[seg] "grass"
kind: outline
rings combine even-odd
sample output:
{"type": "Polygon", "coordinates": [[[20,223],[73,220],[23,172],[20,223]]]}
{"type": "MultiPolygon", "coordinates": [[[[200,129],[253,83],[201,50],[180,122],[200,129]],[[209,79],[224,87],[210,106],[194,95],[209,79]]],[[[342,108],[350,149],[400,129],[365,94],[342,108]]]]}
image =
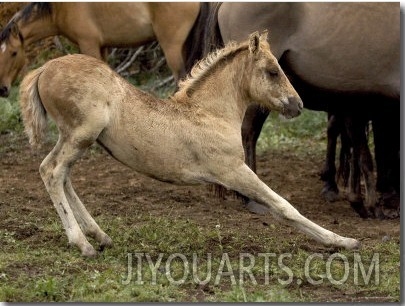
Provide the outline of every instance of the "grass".
{"type": "Polygon", "coordinates": [[[18,101],[18,87],[14,85],[11,89],[10,95],[8,98],[4,98],[0,97],[0,133],[8,133],[12,131],[19,132],[23,130],[22,122],[21,121],[19,108],[18,101]]]}
{"type": "Polygon", "coordinates": [[[264,125],[257,144],[257,150],[259,154],[274,149],[285,149],[304,150],[309,153],[326,149],[326,138],[327,116],[325,112],[313,111],[305,109],[304,110],[301,115],[293,119],[287,120],[276,113],[270,113],[270,114],[264,125]]]}
{"type": "MultiPolygon", "coordinates": [[[[3,244],[0,256],[0,301],[15,302],[29,301],[36,302],[71,301],[94,302],[147,302],[200,301],[254,302],[260,301],[275,302],[307,302],[312,300],[313,291],[321,289],[339,295],[343,292],[347,294],[368,294],[377,292],[386,298],[397,300],[399,296],[399,251],[397,243],[388,243],[358,252],[342,251],[338,253],[312,253],[299,249],[286,253],[280,252],[264,255],[257,253],[239,253],[243,244],[255,245],[263,250],[273,250],[274,241],[270,238],[265,239],[259,235],[253,237],[242,233],[232,233],[232,243],[221,243],[217,234],[229,240],[230,234],[220,228],[202,228],[193,221],[168,217],[153,218],[143,215],[145,223],[127,228],[121,220],[99,218],[98,223],[115,238],[114,248],[105,250],[99,257],[92,259],[83,259],[75,248],[71,249],[64,244],[65,239],[50,238],[26,249],[27,245],[12,232],[0,229],[0,240],[3,244]],[[249,271],[242,269],[252,263],[252,258],[256,261],[249,271]],[[378,270],[373,259],[379,253],[378,270]],[[362,260],[356,269],[356,256],[362,260]],[[265,260],[266,255],[268,259],[267,267],[265,260]],[[344,280],[340,285],[339,280],[344,280]]],[[[39,228],[43,237],[51,237],[63,232],[62,227],[53,220],[45,220],[39,228]]]]}

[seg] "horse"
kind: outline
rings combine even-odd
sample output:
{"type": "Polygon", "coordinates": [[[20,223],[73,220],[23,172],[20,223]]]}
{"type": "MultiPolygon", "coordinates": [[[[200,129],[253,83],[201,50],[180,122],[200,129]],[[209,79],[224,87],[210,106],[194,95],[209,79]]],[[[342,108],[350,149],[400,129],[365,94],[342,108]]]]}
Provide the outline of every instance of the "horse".
{"type": "Polygon", "coordinates": [[[94,2],[50,3],[31,3],[15,14],[0,34],[0,96],[8,97],[10,87],[25,63],[25,47],[44,38],[56,35],[63,35],[78,45],[81,53],[105,60],[107,56],[108,47],[136,47],[154,40],[159,42],[168,64],[176,80],[185,74],[183,54],[185,41],[199,13],[199,3],[195,2],[173,3],[134,2],[98,3],[94,2]]]}
{"type": "Polygon", "coordinates": [[[302,101],[290,83],[270,50],[266,33],[255,32],[249,36],[248,40],[238,44],[230,43],[224,48],[210,54],[192,69],[191,75],[179,84],[179,90],[168,99],[162,100],[135,88],[101,61],[81,54],[70,55],[52,60],[27,75],[20,86],[20,102],[25,129],[32,145],[40,144],[46,129],[46,114],[50,115],[58,127],[59,137],[57,144],[40,165],[40,174],[52,201],[63,223],[69,242],[79,248],[83,256],[93,256],[97,254],[85,235],[93,236],[100,244],[101,249],[112,244],[112,240],[96,223],[87,211],[72,187],[69,173],[73,165],[89,146],[96,142],[115,158],[136,171],[164,182],[189,185],[205,183],[216,183],[250,197],[266,205],[274,215],[300,230],[321,243],[349,249],[359,248],[360,244],[356,239],[343,237],[325,229],[301,215],[291,204],[263,183],[245,163],[240,131],[244,114],[251,101],[255,101],[290,118],[298,116],[302,109],[302,101]]]}
{"type": "MultiPolygon", "coordinates": [[[[306,108],[348,116],[356,128],[362,126],[366,117],[372,118],[375,147],[375,155],[377,170],[377,182],[373,184],[373,173],[368,164],[360,167],[369,187],[366,191],[376,188],[381,194],[380,200],[372,200],[373,196],[366,196],[366,205],[370,217],[381,216],[377,207],[387,194],[400,195],[399,182],[399,148],[400,46],[400,13],[399,3],[239,3],[226,2],[208,4],[209,18],[196,20],[201,24],[195,27],[200,33],[193,36],[202,38],[194,44],[201,47],[204,54],[214,47],[232,40],[239,41],[248,33],[255,30],[270,30],[272,51],[304,102],[306,108]]],[[[247,110],[242,128],[242,132],[247,164],[256,171],[256,155],[255,148],[262,126],[268,115],[268,110],[253,106],[247,110]]],[[[357,133],[352,143],[358,153],[365,149],[364,138],[357,133]]],[[[189,52],[187,62],[192,63],[198,57],[189,52]]],[[[361,161],[367,162],[366,154],[356,157],[361,161]]]]}

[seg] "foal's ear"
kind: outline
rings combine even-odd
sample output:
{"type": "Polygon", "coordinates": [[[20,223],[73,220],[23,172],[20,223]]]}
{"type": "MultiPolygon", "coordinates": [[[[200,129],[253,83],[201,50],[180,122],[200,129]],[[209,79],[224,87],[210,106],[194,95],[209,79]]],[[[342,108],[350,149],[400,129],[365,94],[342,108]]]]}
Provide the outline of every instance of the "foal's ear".
{"type": "Polygon", "coordinates": [[[268,31],[269,30],[265,29],[260,36],[260,41],[267,41],[268,37],[268,31]]]}
{"type": "Polygon", "coordinates": [[[256,54],[258,52],[260,43],[260,37],[258,32],[257,31],[253,33],[249,36],[249,50],[252,54],[256,54]]]}

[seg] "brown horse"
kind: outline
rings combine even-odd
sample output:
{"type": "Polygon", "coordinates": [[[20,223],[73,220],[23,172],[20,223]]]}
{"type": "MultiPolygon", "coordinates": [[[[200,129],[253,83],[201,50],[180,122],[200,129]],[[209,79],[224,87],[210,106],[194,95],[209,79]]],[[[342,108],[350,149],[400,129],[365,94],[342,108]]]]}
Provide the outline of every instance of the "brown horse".
{"type": "MultiPolygon", "coordinates": [[[[362,173],[367,177],[366,182],[370,182],[369,191],[376,185],[384,199],[384,194],[399,193],[399,142],[400,50],[400,12],[399,3],[239,3],[226,2],[222,4],[209,4],[209,18],[199,20],[200,28],[206,32],[193,37],[202,37],[203,41],[194,44],[205,49],[203,53],[218,45],[218,41],[239,41],[251,31],[269,29],[271,37],[272,50],[303,100],[306,108],[326,111],[348,117],[358,129],[352,143],[354,150],[361,153],[365,148],[364,137],[358,134],[366,118],[372,119],[375,144],[375,155],[377,167],[377,184],[373,183],[373,173],[366,154],[362,155],[367,164],[361,166],[362,173]]],[[[255,170],[256,166],[255,147],[263,124],[269,112],[258,107],[251,107],[247,111],[243,124],[242,131],[247,163],[255,170]]],[[[371,216],[375,215],[377,203],[371,194],[366,202],[371,216]]],[[[186,60],[192,62],[195,58],[191,53],[186,60]]]]}
{"type": "Polygon", "coordinates": [[[177,79],[184,74],[183,46],[199,12],[199,3],[195,2],[178,3],[174,2],[159,3],[121,2],[112,3],[80,2],[57,2],[55,3],[32,3],[16,13],[0,34],[0,96],[7,96],[12,83],[25,63],[24,48],[34,42],[50,36],[63,35],[78,44],[81,53],[89,55],[99,59],[106,58],[107,47],[135,47],[156,39],[161,46],[169,67],[177,79]]]}
{"type": "Polygon", "coordinates": [[[111,244],[111,240],[97,225],[73,190],[69,176],[72,165],[95,140],[118,160],[137,171],[162,181],[181,184],[217,183],[250,197],[266,205],[275,216],[280,217],[289,224],[296,227],[321,243],[350,249],[359,247],[359,242],[354,239],[342,237],[319,226],[302,216],[293,206],[263,183],[245,163],[240,130],[244,114],[251,101],[257,101],[263,106],[282,113],[288,118],[298,116],[302,108],[302,102],[272,54],[265,35],[254,33],[246,43],[232,44],[210,55],[192,70],[192,76],[181,83],[179,91],[167,100],[160,100],[133,87],[101,61],[82,55],[72,55],[53,60],[26,76],[21,85],[21,108],[27,133],[32,144],[38,143],[42,137],[46,123],[46,112],[55,120],[59,133],[58,143],[40,166],[41,177],[66,230],[69,242],[79,247],[85,257],[97,254],[84,235],[94,236],[102,247],[111,244]]]}

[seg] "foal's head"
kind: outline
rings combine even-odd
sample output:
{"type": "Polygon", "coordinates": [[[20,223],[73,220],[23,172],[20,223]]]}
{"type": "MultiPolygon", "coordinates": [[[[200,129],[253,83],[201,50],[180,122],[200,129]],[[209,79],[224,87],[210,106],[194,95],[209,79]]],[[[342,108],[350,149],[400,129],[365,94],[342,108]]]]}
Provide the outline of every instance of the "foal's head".
{"type": "Polygon", "coordinates": [[[11,21],[3,30],[0,34],[0,96],[5,97],[9,96],[9,92],[12,82],[14,81],[18,74],[25,64],[25,53],[23,47],[23,39],[21,34],[16,23],[11,21]]]}
{"type": "Polygon", "coordinates": [[[260,104],[272,110],[279,112],[289,119],[299,115],[303,107],[302,101],[282,70],[273,54],[271,53],[269,44],[267,41],[267,31],[261,35],[257,32],[250,35],[249,44],[249,52],[250,64],[247,73],[248,81],[248,95],[251,100],[260,104]]]}

